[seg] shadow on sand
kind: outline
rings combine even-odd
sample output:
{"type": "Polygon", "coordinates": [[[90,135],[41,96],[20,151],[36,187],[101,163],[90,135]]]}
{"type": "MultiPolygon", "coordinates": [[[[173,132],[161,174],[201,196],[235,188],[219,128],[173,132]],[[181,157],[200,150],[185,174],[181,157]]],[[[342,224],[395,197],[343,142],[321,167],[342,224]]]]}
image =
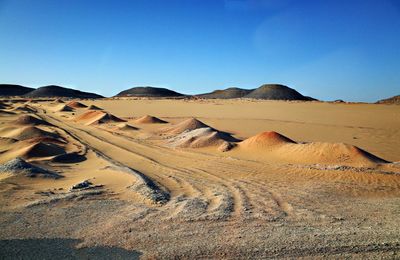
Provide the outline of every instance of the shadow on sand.
{"type": "Polygon", "coordinates": [[[97,247],[81,248],[79,249],[75,247],[81,241],[76,239],[14,239],[12,240],[0,240],[0,259],[139,259],[141,253],[136,251],[129,251],[121,248],[113,247],[97,247]]]}

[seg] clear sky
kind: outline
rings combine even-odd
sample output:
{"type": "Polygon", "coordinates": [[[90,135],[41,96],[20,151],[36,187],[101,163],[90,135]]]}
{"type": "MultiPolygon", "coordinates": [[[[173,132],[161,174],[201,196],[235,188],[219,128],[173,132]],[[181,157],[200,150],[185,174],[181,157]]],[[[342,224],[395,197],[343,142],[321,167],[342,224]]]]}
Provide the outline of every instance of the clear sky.
{"type": "Polygon", "coordinates": [[[233,86],[245,88],[255,88],[264,83],[281,83],[296,89],[306,95],[325,100],[342,99],[354,101],[372,101],[400,94],[400,0],[242,0],[188,0],[184,1],[164,0],[120,0],[0,0],[0,82],[19,84],[36,87],[51,84],[66,86],[110,96],[130,87],[147,85],[165,87],[188,94],[200,93],[233,86]]]}

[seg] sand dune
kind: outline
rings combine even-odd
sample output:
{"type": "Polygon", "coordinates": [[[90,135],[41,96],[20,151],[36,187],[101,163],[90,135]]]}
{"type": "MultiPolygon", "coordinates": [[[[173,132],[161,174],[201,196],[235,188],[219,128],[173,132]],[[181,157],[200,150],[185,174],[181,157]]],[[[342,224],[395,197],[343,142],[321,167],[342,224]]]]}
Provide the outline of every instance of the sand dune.
{"type": "Polygon", "coordinates": [[[55,111],[62,112],[70,112],[74,111],[74,108],[70,106],[66,105],[62,105],[58,106],[55,110],[55,111]]]}
{"type": "Polygon", "coordinates": [[[148,115],[146,115],[144,116],[139,118],[135,120],[135,123],[144,124],[158,124],[169,123],[165,121],[156,117],[148,115]]]}
{"type": "Polygon", "coordinates": [[[16,120],[15,119],[12,123],[16,125],[49,125],[49,123],[45,121],[34,116],[28,115],[21,115],[23,116],[19,116],[16,120]]]}
{"type": "Polygon", "coordinates": [[[27,105],[28,104],[25,104],[18,106],[12,109],[12,111],[22,112],[26,112],[31,113],[36,112],[36,109],[31,106],[27,105]]]}
{"type": "Polygon", "coordinates": [[[258,149],[267,149],[273,146],[280,145],[282,145],[290,143],[295,143],[294,141],[278,133],[273,131],[268,131],[270,132],[263,132],[259,134],[249,138],[243,141],[238,145],[243,148],[258,149]]]}
{"type": "Polygon", "coordinates": [[[0,130],[0,136],[4,137],[11,138],[18,140],[24,140],[39,137],[41,137],[60,138],[60,136],[56,134],[43,130],[37,127],[32,125],[28,125],[28,126],[16,128],[14,127],[8,127],[1,129],[0,130]]]}
{"type": "Polygon", "coordinates": [[[138,128],[126,123],[121,123],[123,124],[120,124],[116,127],[120,130],[125,131],[136,131],[140,129],[138,128]]]}
{"type": "Polygon", "coordinates": [[[87,106],[80,102],[76,101],[69,101],[71,102],[67,103],[67,106],[74,108],[78,108],[76,109],[82,108],[86,108],[87,106]]]}
{"type": "Polygon", "coordinates": [[[170,134],[179,134],[184,132],[185,131],[189,131],[201,128],[210,128],[209,126],[198,120],[194,118],[190,118],[170,127],[169,127],[162,129],[162,132],[170,134]]]}
{"type": "Polygon", "coordinates": [[[65,103],[62,99],[58,98],[54,100],[53,103],[60,104],[65,103]]]}
{"type": "Polygon", "coordinates": [[[341,143],[326,143],[322,142],[298,143],[278,133],[272,131],[270,132],[264,132],[238,143],[237,149],[244,151],[245,155],[254,156],[262,156],[263,153],[268,154],[264,157],[269,158],[280,159],[289,162],[317,164],[334,164],[360,166],[368,166],[380,163],[385,163],[388,162],[359,148],[352,145],[341,143]]]}
{"type": "Polygon", "coordinates": [[[107,112],[93,110],[95,111],[87,111],[80,115],[75,118],[75,121],[85,123],[83,124],[89,125],[93,124],[112,123],[125,122],[126,120],[121,119],[107,112]]]}
{"type": "Polygon", "coordinates": [[[94,105],[91,105],[87,107],[87,110],[103,110],[103,109],[99,107],[94,105]]]}

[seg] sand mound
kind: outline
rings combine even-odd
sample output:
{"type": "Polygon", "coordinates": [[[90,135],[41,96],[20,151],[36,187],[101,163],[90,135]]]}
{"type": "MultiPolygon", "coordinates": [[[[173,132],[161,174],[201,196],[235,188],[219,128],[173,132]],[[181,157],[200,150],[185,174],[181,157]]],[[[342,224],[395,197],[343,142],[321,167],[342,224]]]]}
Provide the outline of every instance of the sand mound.
{"type": "Polygon", "coordinates": [[[103,110],[103,109],[94,105],[91,105],[86,109],[91,110],[103,110]]]}
{"type": "Polygon", "coordinates": [[[312,142],[314,143],[298,144],[285,147],[280,152],[291,158],[291,160],[302,163],[323,164],[337,164],[342,165],[365,166],[381,163],[386,163],[388,162],[370,153],[352,145],[341,143],[312,142]]]}
{"type": "Polygon", "coordinates": [[[201,128],[212,128],[202,122],[194,118],[190,118],[190,119],[185,120],[171,127],[166,128],[162,130],[164,132],[170,134],[178,134],[182,133],[186,131],[189,131],[201,128]]]}
{"type": "Polygon", "coordinates": [[[156,117],[148,115],[147,115],[145,116],[144,116],[135,120],[136,123],[143,124],[158,124],[167,123],[167,121],[165,121],[156,117]]]}
{"type": "Polygon", "coordinates": [[[25,112],[31,113],[36,112],[36,109],[26,104],[22,104],[24,105],[17,106],[16,108],[12,109],[12,111],[16,111],[25,112]]]}
{"type": "MultiPolygon", "coordinates": [[[[62,154],[66,153],[65,152],[64,148],[56,144],[47,142],[41,142],[35,142],[29,146],[29,142],[26,143],[28,146],[23,148],[19,150],[19,156],[26,159],[45,157],[50,157],[62,154]]],[[[31,139],[30,142],[32,141],[31,139]]]]}
{"type": "Polygon", "coordinates": [[[74,108],[71,107],[67,105],[63,105],[59,106],[57,109],[56,107],[56,111],[61,112],[70,112],[74,111],[74,108]]]}
{"type": "Polygon", "coordinates": [[[18,125],[50,125],[49,123],[43,120],[33,116],[29,115],[22,115],[12,122],[13,124],[18,125]]]}
{"type": "Polygon", "coordinates": [[[90,110],[76,117],[75,120],[78,122],[82,122],[86,124],[86,125],[95,124],[108,123],[112,123],[125,122],[125,120],[119,118],[109,113],[102,111],[90,110]]]}
{"type": "Polygon", "coordinates": [[[185,96],[182,94],[168,89],[152,87],[146,86],[148,87],[136,87],[129,89],[123,91],[116,95],[117,96],[123,96],[142,97],[176,97],[185,96]]]}
{"type": "Polygon", "coordinates": [[[217,131],[209,127],[201,128],[191,130],[187,130],[169,140],[169,145],[173,147],[190,148],[197,148],[215,146],[220,146],[228,140],[232,140],[233,138],[227,134],[217,131]]]}
{"type": "Polygon", "coordinates": [[[59,99],[56,99],[52,102],[55,103],[57,104],[58,102],[58,104],[65,103],[63,100],[58,98],[59,99]]]}
{"type": "Polygon", "coordinates": [[[368,166],[380,163],[385,163],[388,162],[359,148],[352,145],[341,143],[327,143],[323,142],[301,143],[297,143],[290,139],[278,133],[272,131],[270,132],[264,132],[249,138],[239,143],[238,148],[246,151],[245,155],[267,158],[273,158],[287,162],[293,163],[312,164],[346,165],[359,166],[368,166]]]}
{"type": "Polygon", "coordinates": [[[239,146],[245,148],[262,148],[260,149],[271,147],[271,146],[282,145],[289,143],[295,143],[294,141],[276,132],[272,131],[266,131],[268,132],[263,132],[247,139],[239,143],[239,146]]]}
{"type": "Polygon", "coordinates": [[[75,152],[71,152],[73,153],[67,153],[58,155],[51,159],[52,162],[63,163],[76,163],[81,162],[86,160],[86,157],[75,152]]]}
{"type": "Polygon", "coordinates": [[[87,106],[77,101],[72,101],[68,103],[67,102],[67,106],[74,108],[86,108],[87,106]]]}
{"type": "Polygon", "coordinates": [[[27,162],[21,158],[18,157],[5,163],[1,165],[0,166],[0,172],[10,173],[17,174],[23,174],[28,177],[39,177],[52,178],[57,179],[63,177],[58,174],[54,172],[45,169],[34,165],[27,162]]]}
{"type": "Polygon", "coordinates": [[[12,138],[18,140],[25,140],[40,137],[45,137],[52,138],[56,139],[61,137],[60,136],[54,133],[52,133],[30,125],[30,126],[15,128],[11,128],[1,129],[0,134],[4,137],[12,138]]]}
{"type": "Polygon", "coordinates": [[[125,123],[121,123],[123,124],[120,124],[117,126],[119,130],[126,131],[135,131],[140,129],[138,128],[137,128],[131,125],[125,123]]]}

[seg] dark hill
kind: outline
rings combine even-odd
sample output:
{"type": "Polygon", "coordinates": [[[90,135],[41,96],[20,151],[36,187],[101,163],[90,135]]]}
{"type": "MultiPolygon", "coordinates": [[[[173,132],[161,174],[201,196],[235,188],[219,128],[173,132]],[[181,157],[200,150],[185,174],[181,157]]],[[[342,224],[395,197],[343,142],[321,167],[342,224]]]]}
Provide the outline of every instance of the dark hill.
{"type": "Polygon", "coordinates": [[[385,99],[380,100],[375,103],[382,104],[400,104],[400,95],[396,95],[398,96],[395,96],[385,99]]]}
{"type": "Polygon", "coordinates": [[[85,92],[77,90],[62,87],[53,85],[49,85],[51,86],[47,86],[41,87],[26,94],[25,96],[34,98],[39,97],[61,97],[80,98],[102,98],[102,96],[94,93],[85,92]]]}
{"type": "Polygon", "coordinates": [[[203,98],[218,99],[227,99],[240,98],[245,96],[252,92],[253,90],[244,89],[232,87],[233,88],[229,88],[222,90],[216,90],[210,93],[200,94],[196,96],[203,98]]]}
{"type": "Polygon", "coordinates": [[[147,87],[133,87],[135,88],[128,89],[123,91],[116,95],[117,96],[121,97],[122,96],[143,97],[178,97],[185,96],[182,94],[165,88],[147,87]]]}
{"type": "Polygon", "coordinates": [[[33,88],[25,87],[20,85],[8,84],[0,84],[0,96],[20,96],[25,94],[34,90],[33,88]]]}
{"type": "Polygon", "coordinates": [[[247,95],[243,97],[246,98],[263,99],[274,100],[304,100],[306,101],[315,100],[312,98],[304,96],[295,90],[286,86],[278,84],[265,84],[254,90],[250,93],[247,95]]]}

